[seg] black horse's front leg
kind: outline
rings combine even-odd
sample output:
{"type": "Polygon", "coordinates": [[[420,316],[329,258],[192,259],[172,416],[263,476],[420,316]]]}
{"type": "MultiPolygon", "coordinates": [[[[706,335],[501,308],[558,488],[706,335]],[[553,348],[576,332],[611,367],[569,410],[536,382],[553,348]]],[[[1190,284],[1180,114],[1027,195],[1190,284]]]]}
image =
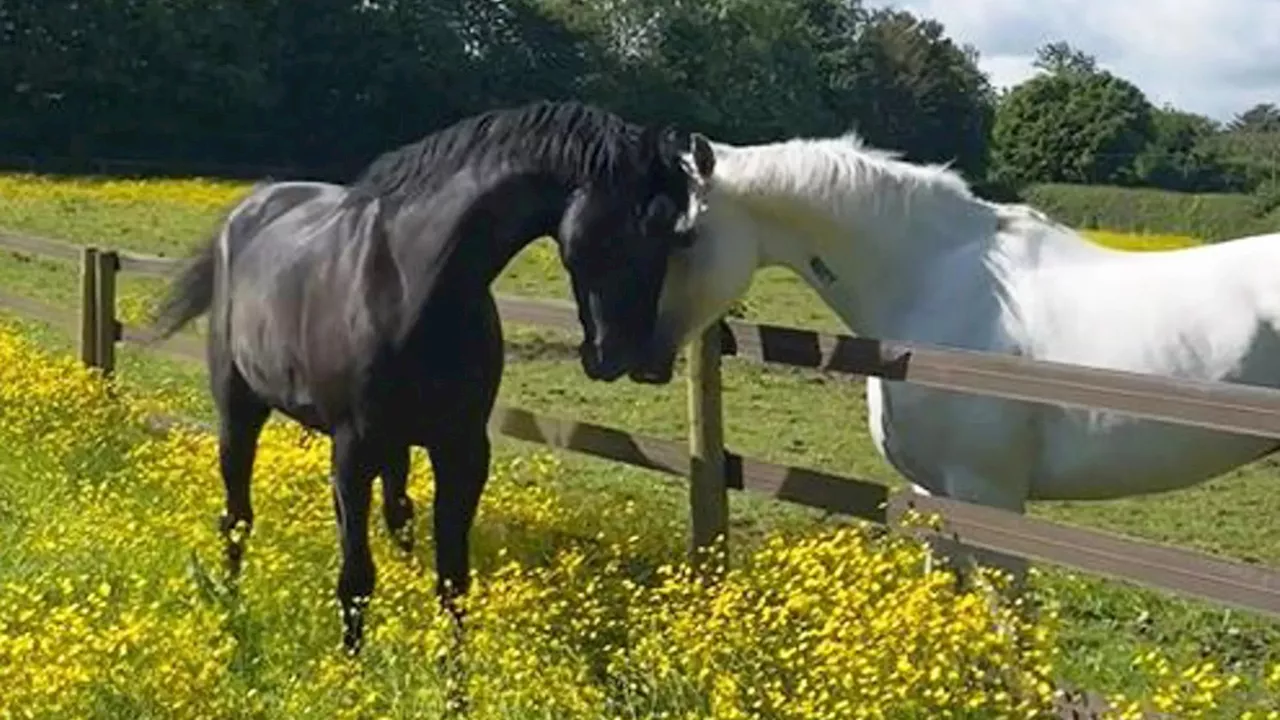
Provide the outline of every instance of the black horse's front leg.
{"type": "Polygon", "coordinates": [[[407,494],[407,485],[410,466],[410,448],[406,445],[388,449],[381,472],[383,499],[383,515],[389,533],[398,546],[406,553],[413,551],[414,537],[412,522],[414,515],[414,506],[407,494]]]}
{"type": "Polygon", "coordinates": [[[442,603],[458,620],[462,617],[455,601],[469,590],[469,535],[487,479],[491,455],[490,442],[483,424],[452,436],[449,441],[434,443],[429,451],[435,476],[434,519],[434,534],[437,574],[437,593],[442,603]]]}
{"type": "Polygon", "coordinates": [[[380,467],[379,459],[367,440],[348,427],[343,427],[333,434],[333,488],[340,541],[343,558],[337,590],[343,621],[343,645],[350,654],[358,653],[362,644],[365,612],[372,597],[375,584],[375,571],[368,535],[368,524],[373,480],[380,467]]]}

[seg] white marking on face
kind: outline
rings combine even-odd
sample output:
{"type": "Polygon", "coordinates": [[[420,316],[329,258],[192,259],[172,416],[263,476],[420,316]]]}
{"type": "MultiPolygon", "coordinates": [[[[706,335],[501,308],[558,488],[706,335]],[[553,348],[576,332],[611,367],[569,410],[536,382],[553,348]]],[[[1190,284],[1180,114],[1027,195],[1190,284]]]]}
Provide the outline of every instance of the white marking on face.
{"type": "Polygon", "coordinates": [[[680,233],[687,232],[695,226],[699,217],[706,209],[706,183],[698,171],[691,153],[680,153],[679,158],[680,162],[689,179],[690,187],[690,192],[687,211],[676,221],[675,230],[680,233]]]}

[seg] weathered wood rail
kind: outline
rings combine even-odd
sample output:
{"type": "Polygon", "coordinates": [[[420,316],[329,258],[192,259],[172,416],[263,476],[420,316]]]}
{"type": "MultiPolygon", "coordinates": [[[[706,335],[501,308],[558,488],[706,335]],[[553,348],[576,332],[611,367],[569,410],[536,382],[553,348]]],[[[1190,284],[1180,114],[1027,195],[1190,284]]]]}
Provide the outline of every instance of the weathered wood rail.
{"type": "MultiPolygon", "coordinates": [[[[907,507],[940,514],[944,523],[938,534],[958,542],[1280,617],[1280,570],[945,499],[921,497],[877,483],[744,457],[724,447],[719,396],[720,328],[713,326],[690,350],[691,439],[687,445],[593,424],[535,414],[523,409],[500,407],[490,423],[494,432],[514,438],[578,452],[690,479],[695,546],[727,533],[726,494],[729,489],[751,490],[798,504],[885,524],[907,507]]],[[[1238,384],[1192,381],[1042,362],[1002,355],[884,341],[729,320],[736,356],[753,361],[910,382],[948,390],[1120,412],[1167,422],[1280,438],[1280,390],[1238,384]]],[[[82,359],[110,372],[117,342],[140,344],[146,340],[141,330],[123,325],[114,317],[116,276],[122,272],[168,277],[182,261],[74,245],[45,239],[0,232],[0,248],[81,262],[82,306],[78,323],[82,359]]],[[[499,306],[504,321],[578,332],[578,320],[572,303],[500,297],[499,306]]],[[[69,328],[76,320],[62,309],[0,291],[0,307],[69,328]]],[[[169,355],[203,361],[203,342],[181,334],[153,347],[169,355]]]]}
{"type": "MultiPolygon", "coordinates": [[[[1074,407],[1107,410],[1168,422],[1280,439],[1280,390],[1229,383],[1192,381],[1029,360],[1011,356],[862,338],[730,320],[724,325],[732,335],[734,350],[725,352],[719,326],[712,326],[690,349],[689,395],[690,435],[687,445],[598,425],[542,415],[518,408],[498,407],[490,421],[491,430],[505,436],[688,478],[692,518],[691,550],[728,535],[728,490],[752,490],[785,501],[891,526],[909,508],[941,516],[940,528],[912,532],[1120,580],[1280,618],[1280,570],[942,498],[922,497],[877,483],[740,456],[725,447],[721,422],[720,359],[722,353],[753,361],[913,383],[941,389],[1074,407]]],[[[144,343],[142,331],[122,325],[115,317],[115,278],[122,272],[168,277],[181,265],[179,261],[0,232],[0,248],[81,263],[81,307],[78,319],[62,309],[0,291],[0,308],[78,331],[82,360],[111,372],[117,342],[144,343]]],[[[504,321],[578,332],[578,320],[572,303],[500,296],[499,307],[504,321]]],[[[203,342],[182,334],[151,347],[167,354],[203,362],[203,342]]]]}

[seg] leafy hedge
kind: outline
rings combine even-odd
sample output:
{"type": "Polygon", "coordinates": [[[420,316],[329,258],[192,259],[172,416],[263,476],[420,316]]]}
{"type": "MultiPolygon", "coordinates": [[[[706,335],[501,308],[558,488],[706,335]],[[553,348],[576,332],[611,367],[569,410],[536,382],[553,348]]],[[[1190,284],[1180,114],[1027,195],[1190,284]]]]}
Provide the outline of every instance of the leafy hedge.
{"type": "Polygon", "coordinates": [[[1243,194],[1192,194],[1150,189],[1060,184],[1029,185],[1022,193],[1022,200],[1048,213],[1056,219],[1072,226],[1091,229],[1098,228],[1124,232],[1188,235],[1212,242],[1256,233],[1280,231],[1280,210],[1263,201],[1263,197],[1243,194]]]}

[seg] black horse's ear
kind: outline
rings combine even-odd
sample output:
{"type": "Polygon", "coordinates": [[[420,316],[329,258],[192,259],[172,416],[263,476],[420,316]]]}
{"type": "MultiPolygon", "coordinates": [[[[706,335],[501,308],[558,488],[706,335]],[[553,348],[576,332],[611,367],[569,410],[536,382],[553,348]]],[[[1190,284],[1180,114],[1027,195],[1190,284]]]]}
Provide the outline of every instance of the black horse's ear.
{"type": "Polygon", "coordinates": [[[676,124],[667,124],[663,129],[662,137],[663,149],[673,155],[677,155],[683,148],[688,146],[690,139],[687,133],[683,132],[676,124]]]}
{"type": "Polygon", "coordinates": [[[695,132],[691,134],[691,149],[696,169],[703,179],[708,179],[713,175],[715,166],[715,156],[708,139],[702,134],[695,132]]]}

